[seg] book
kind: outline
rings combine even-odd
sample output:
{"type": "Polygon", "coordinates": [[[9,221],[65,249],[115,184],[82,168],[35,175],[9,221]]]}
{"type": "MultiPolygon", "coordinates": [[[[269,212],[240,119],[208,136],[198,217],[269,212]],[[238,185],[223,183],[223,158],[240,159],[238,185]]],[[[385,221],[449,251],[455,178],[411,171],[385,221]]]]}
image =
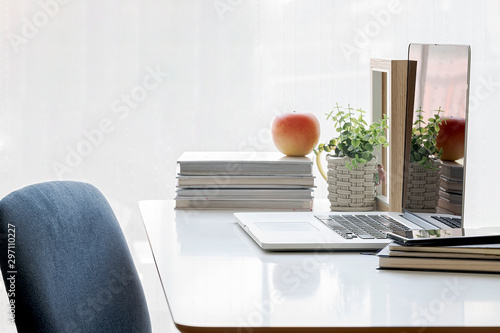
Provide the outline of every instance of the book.
{"type": "Polygon", "coordinates": [[[445,190],[440,189],[439,194],[440,198],[441,198],[445,199],[451,203],[462,205],[462,194],[458,193],[443,191],[445,190]]]}
{"type": "Polygon", "coordinates": [[[475,254],[479,254],[500,255],[500,244],[476,245],[452,246],[439,246],[441,247],[433,246],[405,246],[393,243],[388,244],[389,251],[395,251],[413,253],[425,252],[428,253],[442,253],[475,254]]]}
{"type": "Polygon", "coordinates": [[[442,209],[444,208],[438,206],[437,208],[436,206],[436,213],[439,214],[445,214],[454,215],[456,214],[452,212],[445,209],[442,209]]]}
{"type": "Polygon", "coordinates": [[[444,258],[467,259],[483,259],[496,260],[500,260],[500,254],[493,254],[471,253],[463,253],[457,252],[459,253],[437,252],[417,252],[395,251],[390,251],[388,256],[395,257],[403,257],[426,258],[444,258]]]}
{"type": "Polygon", "coordinates": [[[205,189],[209,190],[222,189],[220,188],[227,189],[284,189],[291,190],[312,189],[316,186],[302,185],[271,185],[261,184],[239,185],[229,185],[225,184],[223,187],[219,185],[215,184],[209,185],[185,185],[177,188],[192,189],[205,189]]]}
{"type": "Polygon", "coordinates": [[[457,181],[451,180],[445,177],[441,177],[440,182],[440,186],[444,191],[456,193],[462,193],[463,189],[463,182],[461,181],[457,181]]]}
{"type": "Polygon", "coordinates": [[[314,187],[314,176],[308,176],[271,175],[251,176],[191,176],[177,175],[178,186],[215,186],[222,188],[228,185],[288,185],[314,187]]]}
{"type": "Polygon", "coordinates": [[[188,199],[176,198],[176,208],[181,209],[236,209],[279,210],[287,210],[308,211],[312,211],[312,200],[304,199],[247,199],[243,200],[235,199],[220,199],[190,198],[188,199]]]}
{"type": "Polygon", "coordinates": [[[461,201],[458,203],[452,202],[442,197],[441,196],[438,200],[438,207],[439,207],[453,214],[457,215],[461,215],[462,213],[462,205],[461,201]]]}
{"type": "Polygon", "coordinates": [[[177,198],[198,198],[202,197],[208,199],[215,198],[226,199],[230,198],[247,199],[312,199],[312,189],[308,188],[296,189],[294,190],[278,188],[274,189],[266,188],[262,189],[258,189],[250,188],[252,189],[236,188],[232,189],[228,188],[178,188],[176,192],[177,198]]]}
{"type": "Polygon", "coordinates": [[[463,165],[460,164],[454,161],[442,161],[441,168],[441,176],[454,181],[463,181],[463,176],[464,170],[463,165]]]}
{"type": "Polygon", "coordinates": [[[282,174],[293,175],[312,175],[312,160],[308,157],[294,157],[286,156],[278,152],[215,152],[186,152],[181,155],[178,160],[179,170],[179,175],[195,175],[199,176],[206,175],[278,175],[282,174]]]}
{"type": "Polygon", "coordinates": [[[379,263],[379,268],[384,269],[426,270],[437,271],[472,272],[500,273],[500,256],[491,254],[487,255],[476,254],[477,258],[466,258],[467,254],[472,257],[473,253],[459,253],[452,257],[451,253],[447,256],[443,254],[444,252],[427,252],[424,256],[422,252],[416,252],[414,256],[404,255],[398,255],[397,251],[390,250],[392,244],[389,244],[378,253],[379,263]]]}

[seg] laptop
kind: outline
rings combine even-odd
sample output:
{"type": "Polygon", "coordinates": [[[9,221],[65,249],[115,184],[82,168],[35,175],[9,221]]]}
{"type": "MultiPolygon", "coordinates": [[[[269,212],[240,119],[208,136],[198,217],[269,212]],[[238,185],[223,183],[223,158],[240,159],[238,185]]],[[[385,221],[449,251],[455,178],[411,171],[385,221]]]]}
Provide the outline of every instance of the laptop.
{"type": "MultiPolygon", "coordinates": [[[[238,223],[245,231],[262,249],[274,251],[331,250],[376,250],[384,247],[391,241],[386,238],[386,233],[404,230],[461,228],[463,226],[462,213],[444,214],[436,212],[417,212],[405,208],[400,212],[326,212],[322,213],[312,212],[241,212],[233,214],[238,223]]],[[[434,110],[438,107],[432,104],[439,100],[436,92],[446,92],[446,100],[438,102],[442,109],[450,111],[443,116],[459,116],[467,119],[468,109],[468,102],[470,58],[470,46],[425,44],[410,44],[408,54],[409,61],[416,61],[417,65],[415,79],[414,104],[425,110],[434,110]],[[460,82],[450,80],[450,76],[459,78],[460,82]],[[462,89],[455,94],[457,87],[466,87],[462,89]],[[436,70],[438,65],[443,71],[436,70]],[[456,64],[461,64],[459,69],[456,64]]],[[[463,165],[461,207],[465,206],[465,155],[461,164],[463,165]]],[[[409,150],[405,148],[405,170],[408,170],[409,157],[409,150]]],[[[402,207],[408,207],[404,194],[402,207]]],[[[404,140],[409,140],[410,136],[407,132],[404,140]]],[[[405,187],[408,182],[406,178],[402,181],[405,187]]]]}

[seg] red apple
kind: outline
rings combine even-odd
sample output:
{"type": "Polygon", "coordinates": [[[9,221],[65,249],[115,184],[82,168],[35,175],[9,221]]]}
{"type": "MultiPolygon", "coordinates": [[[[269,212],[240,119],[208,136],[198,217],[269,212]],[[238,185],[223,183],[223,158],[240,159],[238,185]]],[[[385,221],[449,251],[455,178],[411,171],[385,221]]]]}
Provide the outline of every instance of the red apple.
{"type": "Polygon", "coordinates": [[[275,145],[279,151],[289,156],[305,156],[311,152],[318,142],[320,134],[320,125],[318,119],[312,113],[300,113],[295,112],[279,115],[273,120],[272,127],[272,137],[275,145]]]}
{"type": "Polygon", "coordinates": [[[443,151],[441,157],[442,160],[448,160],[453,161],[464,157],[465,141],[465,119],[463,118],[450,117],[445,119],[440,126],[440,130],[436,139],[437,142],[436,146],[439,148],[443,148],[443,151]]]}

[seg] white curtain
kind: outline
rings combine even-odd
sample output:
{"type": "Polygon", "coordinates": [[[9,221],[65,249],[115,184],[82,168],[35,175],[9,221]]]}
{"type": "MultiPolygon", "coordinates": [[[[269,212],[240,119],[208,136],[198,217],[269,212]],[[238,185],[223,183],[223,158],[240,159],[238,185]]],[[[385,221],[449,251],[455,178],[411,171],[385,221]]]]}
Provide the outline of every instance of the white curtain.
{"type": "MultiPolygon", "coordinates": [[[[298,0],[278,1],[208,0],[190,1],[168,0],[77,1],[63,0],[15,1],[1,0],[0,101],[0,196],[31,183],[56,179],[86,180],[100,188],[110,200],[123,226],[140,226],[137,200],[174,198],[176,160],[184,150],[275,150],[268,131],[274,115],[295,110],[315,113],[322,123],[322,140],[328,140],[333,133],[324,115],[336,102],[369,109],[369,58],[405,59],[409,42],[430,43],[471,44],[472,53],[470,129],[467,194],[471,200],[467,215],[482,214],[484,224],[496,222],[485,209],[496,204],[496,189],[500,184],[496,147],[500,85],[500,1],[418,1],[398,0],[382,1],[298,0]]],[[[321,178],[317,178],[316,198],[326,197],[326,188],[321,178]]]]}

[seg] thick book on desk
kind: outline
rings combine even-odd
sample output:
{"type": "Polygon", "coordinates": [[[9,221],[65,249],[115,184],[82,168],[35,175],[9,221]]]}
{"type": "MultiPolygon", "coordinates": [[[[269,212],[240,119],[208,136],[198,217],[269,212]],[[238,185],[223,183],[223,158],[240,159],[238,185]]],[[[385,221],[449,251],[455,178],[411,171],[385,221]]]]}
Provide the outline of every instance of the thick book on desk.
{"type": "Polygon", "coordinates": [[[310,187],[314,186],[314,176],[282,175],[273,175],[251,176],[188,176],[178,175],[177,178],[179,187],[188,186],[219,186],[219,188],[223,188],[228,185],[240,185],[244,186],[261,185],[289,185],[310,187]]]}
{"type": "Polygon", "coordinates": [[[378,253],[379,263],[379,268],[384,269],[419,270],[444,271],[469,272],[500,273],[500,255],[496,254],[489,254],[473,252],[447,252],[434,252],[418,251],[412,252],[391,250],[393,247],[390,243],[378,253]]]}
{"type": "Polygon", "coordinates": [[[241,198],[233,199],[208,199],[201,197],[203,198],[192,198],[186,199],[180,198],[176,198],[176,208],[181,209],[230,209],[273,210],[281,210],[312,211],[312,199],[239,199],[241,198]]]}
{"type": "Polygon", "coordinates": [[[496,255],[500,255],[500,244],[491,244],[485,245],[481,244],[477,245],[446,246],[408,246],[400,245],[392,242],[389,246],[389,251],[394,251],[412,253],[428,253],[437,254],[441,253],[462,254],[481,254],[496,255]]]}
{"type": "Polygon", "coordinates": [[[307,157],[294,157],[286,156],[278,152],[210,152],[185,152],[178,158],[179,174],[184,175],[195,175],[199,176],[204,175],[278,175],[283,174],[308,175],[312,175],[312,160],[307,157]]]}
{"type": "Polygon", "coordinates": [[[268,199],[306,199],[311,200],[313,196],[311,188],[303,188],[291,190],[290,189],[274,188],[263,188],[265,189],[253,188],[248,189],[242,188],[178,188],[176,191],[176,197],[185,199],[194,198],[217,199],[233,199],[235,198],[248,200],[249,199],[259,199],[263,200],[268,199]]]}

